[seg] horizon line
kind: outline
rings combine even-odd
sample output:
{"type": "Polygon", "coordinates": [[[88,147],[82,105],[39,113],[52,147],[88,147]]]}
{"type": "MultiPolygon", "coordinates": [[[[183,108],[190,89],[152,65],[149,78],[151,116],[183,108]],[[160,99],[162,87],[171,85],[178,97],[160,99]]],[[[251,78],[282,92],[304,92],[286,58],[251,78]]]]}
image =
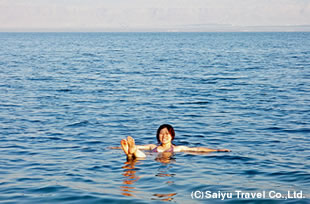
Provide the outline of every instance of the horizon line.
{"type": "Polygon", "coordinates": [[[310,25],[272,25],[244,26],[224,24],[188,24],[190,25],[168,26],[149,27],[143,26],[132,26],[98,27],[71,27],[45,28],[41,27],[25,28],[18,27],[4,28],[0,28],[0,32],[310,32],[310,25]]]}

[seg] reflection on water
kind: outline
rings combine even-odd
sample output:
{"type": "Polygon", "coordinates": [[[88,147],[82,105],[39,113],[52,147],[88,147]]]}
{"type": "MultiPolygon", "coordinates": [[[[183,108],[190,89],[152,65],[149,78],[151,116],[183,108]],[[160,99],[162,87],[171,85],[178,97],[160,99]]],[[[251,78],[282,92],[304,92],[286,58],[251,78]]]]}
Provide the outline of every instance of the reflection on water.
{"type": "Polygon", "coordinates": [[[140,179],[138,176],[136,176],[135,164],[139,161],[137,160],[131,159],[133,160],[127,160],[129,161],[125,162],[125,166],[121,167],[125,169],[124,173],[122,174],[124,177],[123,184],[125,185],[121,186],[120,186],[122,193],[122,195],[129,196],[134,196],[134,193],[136,193],[135,188],[136,187],[130,186],[140,179]]]}
{"type": "Polygon", "coordinates": [[[167,164],[175,162],[175,158],[173,156],[175,155],[171,152],[161,152],[163,153],[158,153],[158,154],[155,160],[164,164],[167,164]]]}
{"type": "Polygon", "coordinates": [[[177,193],[172,193],[168,194],[154,194],[152,195],[158,198],[152,198],[152,200],[156,200],[167,201],[173,201],[175,195],[177,195],[177,193]]]}
{"type": "MultiPolygon", "coordinates": [[[[285,193],[290,189],[302,190],[307,198],[299,201],[309,204],[310,188],[309,160],[310,106],[310,71],[310,33],[0,33],[0,139],[0,203],[93,203],[146,203],[156,199],[174,198],[176,203],[192,203],[190,195],[194,190],[207,190],[229,192],[240,190],[247,192],[275,191],[285,193]],[[176,128],[176,145],[195,146],[204,146],[212,148],[230,148],[232,153],[211,153],[207,156],[177,153],[175,163],[163,156],[154,160],[157,154],[150,153],[146,160],[124,164],[126,158],[123,153],[104,148],[119,145],[120,140],[129,135],[137,139],[137,143],[146,144],[155,142],[155,131],[159,125],[168,122],[176,128]]],[[[292,203],[296,200],[287,200],[280,203],[292,203]]]]}
{"type": "MultiPolygon", "coordinates": [[[[171,167],[166,164],[174,163],[175,162],[175,158],[173,158],[174,154],[170,152],[161,152],[163,153],[158,153],[157,158],[156,156],[155,160],[161,163],[167,165],[163,167],[165,168],[159,168],[157,173],[156,176],[161,177],[174,177],[175,175],[176,174],[171,174],[168,172],[171,167]]],[[[171,184],[174,182],[172,181],[168,181],[165,183],[171,184]]]]}
{"type": "MultiPolygon", "coordinates": [[[[128,159],[123,167],[124,171],[122,174],[124,176],[123,185],[120,186],[121,194],[126,196],[133,197],[137,195],[138,191],[135,186],[134,184],[139,181],[140,177],[136,174],[138,174],[138,168],[136,168],[137,163],[138,164],[143,162],[141,160],[133,159],[128,159]]],[[[173,158],[173,153],[169,152],[165,152],[163,153],[159,153],[155,159],[155,161],[157,161],[165,165],[160,167],[159,167],[156,174],[155,173],[155,177],[166,177],[165,185],[170,185],[174,184],[174,181],[170,179],[176,175],[174,174],[168,173],[171,168],[170,164],[175,162],[175,158],[173,158]]],[[[177,194],[178,193],[172,192],[170,193],[164,193],[166,194],[158,193],[153,193],[151,199],[150,197],[151,200],[172,201],[177,194]]]]}

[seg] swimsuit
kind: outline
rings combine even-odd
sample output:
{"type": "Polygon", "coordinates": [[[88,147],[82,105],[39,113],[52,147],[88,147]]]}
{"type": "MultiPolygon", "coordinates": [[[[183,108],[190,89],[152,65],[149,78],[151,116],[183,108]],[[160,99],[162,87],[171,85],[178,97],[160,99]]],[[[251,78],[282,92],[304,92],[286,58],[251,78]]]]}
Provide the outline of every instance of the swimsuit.
{"type": "MultiPolygon", "coordinates": [[[[172,144],[171,147],[167,150],[163,151],[166,152],[174,152],[174,149],[172,144]]],[[[153,152],[158,152],[157,147],[158,149],[158,146],[151,151],[153,152]]]]}

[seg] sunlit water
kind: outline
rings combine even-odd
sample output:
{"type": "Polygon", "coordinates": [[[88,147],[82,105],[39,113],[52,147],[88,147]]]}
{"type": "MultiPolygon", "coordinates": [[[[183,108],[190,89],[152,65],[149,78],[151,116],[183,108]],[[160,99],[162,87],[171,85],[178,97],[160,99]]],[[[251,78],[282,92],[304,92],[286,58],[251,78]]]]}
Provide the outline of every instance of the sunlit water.
{"type": "Polygon", "coordinates": [[[192,199],[192,192],[234,192],[233,198],[223,202],[262,202],[267,201],[308,203],[310,195],[310,49],[310,33],[0,33],[0,201],[16,203],[129,203],[143,203],[167,201],[181,203],[222,202],[218,199],[198,198],[200,194],[192,199]],[[201,146],[232,149],[231,153],[214,153],[201,155],[178,153],[170,158],[147,152],[146,160],[127,162],[121,150],[110,149],[111,146],[119,146],[119,141],[129,135],[133,136],[138,144],[156,143],[156,129],[163,123],[173,124],[176,131],[175,145],[201,146]],[[236,190],[244,192],[279,192],[285,195],[289,191],[303,192],[304,199],[237,199],[236,190]]]}

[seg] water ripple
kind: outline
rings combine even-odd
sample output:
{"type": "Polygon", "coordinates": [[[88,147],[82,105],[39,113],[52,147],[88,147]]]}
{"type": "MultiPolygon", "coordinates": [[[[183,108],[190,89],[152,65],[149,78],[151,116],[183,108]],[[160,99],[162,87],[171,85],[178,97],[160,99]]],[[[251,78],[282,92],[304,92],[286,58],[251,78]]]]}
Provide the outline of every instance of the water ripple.
{"type": "MultiPolygon", "coordinates": [[[[310,91],[309,76],[309,34],[305,33],[0,33],[0,135],[0,173],[3,177],[0,182],[0,201],[11,203],[159,203],[165,201],[180,203],[196,203],[190,197],[191,191],[204,190],[233,192],[238,189],[255,192],[272,190],[282,192],[290,190],[302,191],[309,198],[309,113],[310,91]],[[156,143],[156,130],[161,123],[171,123],[176,129],[175,145],[182,145],[232,149],[230,153],[216,152],[205,154],[190,154],[180,153],[168,158],[147,152],[147,159],[128,163],[121,149],[110,149],[109,146],[119,146],[120,140],[130,135],[136,138],[136,144],[156,143]]],[[[307,203],[310,199],[280,201],[281,203],[302,202],[307,203]]],[[[225,202],[237,203],[241,200],[233,199],[225,202]]],[[[261,202],[256,200],[243,200],[247,202],[261,202]]],[[[279,202],[268,198],[267,202],[279,202]]],[[[204,200],[212,203],[220,200],[204,200]]]]}

